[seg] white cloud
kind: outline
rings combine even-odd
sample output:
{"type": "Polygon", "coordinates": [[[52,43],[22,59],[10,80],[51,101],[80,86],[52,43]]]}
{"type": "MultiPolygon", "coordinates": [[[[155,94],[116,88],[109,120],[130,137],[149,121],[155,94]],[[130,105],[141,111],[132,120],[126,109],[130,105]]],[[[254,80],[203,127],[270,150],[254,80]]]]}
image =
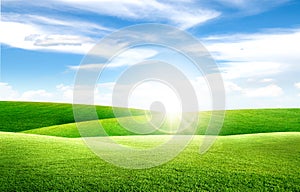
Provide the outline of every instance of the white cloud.
{"type": "Polygon", "coordinates": [[[99,105],[103,105],[110,106],[112,105],[112,92],[115,85],[115,83],[113,82],[107,82],[105,83],[99,83],[96,87],[94,93],[94,103],[99,105]]]}
{"type": "Polygon", "coordinates": [[[287,2],[290,0],[275,0],[277,1],[269,0],[215,0],[215,1],[220,3],[225,6],[233,8],[239,9],[243,15],[256,14],[277,6],[287,2]]]}
{"type": "Polygon", "coordinates": [[[78,19],[74,20],[65,18],[60,18],[58,17],[56,18],[52,16],[50,17],[39,15],[28,14],[8,13],[4,12],[1,16],[1,20],[7,22],[13,22],[26,24],[30,24],[34,26],[43,27],[47,27],[47,29],[51,29],[50,31],[57,33],[60,33],[62,30],[71,34],[77,33],[76,34],[99,34],[103,35],[107,32],[112,32],[114,29],[103,26],[99,24],[94,23],[87,21],[78,20],[78,19]]]}
{"type": "Polygon", "coordinates": [[[80,69],[85,70],[93,71],[96,70],[103,68],[105,64],[100,63],[96,63],[94,64],[85,64],[78,66],[69,66],[67,67],[71,70],[75,70],[75,71],[80,69]]]}
{"type": "MultiPolygon", "coordinates": [[[[255,88],[242,87],[231,81],[225,81],[225,87],[227,94],[227,98],[231,101],[227,107],[230,108],[235,108],[235,106],[240,106],[244,108],[254,107],[272,107],[272,98],[277,98],[283,95],[283,89],[277,85],[273,84],[267,86],[255,88]],[[264,102],[262,99],[268,99],[268,105],[264,105],[258,101],[264,102]],[[251,98],[257,100],[250,100],[246,98],[251,98]]],[[[135,88],[129,100],[129,107],[149,109],[152,102],[156,101],[160,101],[165,104],[169,111],[174,111],[178,110],[180,101],[178,101],[177,97],[173,90],[159,83],[146,82],[135,88]]],[[[60,84],[56,86],[56,91],[52,92],[48,92],[44,90],[33,90],[24,92],[21,97],[9,98],[4,100],[15,100],[38,101],[66,102],[71,103],[73,102],[73,86],[69,85],[60,84]]],[[[190,80],[195,90],[200,110],[207,110],[211,109],[212,100],[211,99],[210,90],[204,77],[199,77],[194,80],[190,80]]],[[[116,83],[112,82],[98,84],[95,89],[94,102],[95,104],[104,105],[112,105],[112,91],[116,83]]],[[[293,101],[293,98],[287,99],[293,101]]],[[[284,105],[280,105],[280,107],[284,107],[284,105]]]]}
{"type": "Polygon", "coordinates": [[[300,89],[300,82],[298,82],[294,84],[295,87],[299,89],[300,89]]]}
{"type": "Polygon", "coordinates": [[[263,83],[268,83],[276,81],[275,80],[271,78],[265,78],[260,81],[263,83]]]}
{"type": "Polygon", "coordinates": [[[267,75],[270,75],[280,73],[282,65],[280,63],[272,62],[266,62],[268,61],[262,62],[253,62],[247,61],[249,62],[227,62],[222,64],[226,66],[220,67],[220,69],[222,74],[225,80],[226,79],[236,79],[240,78],[259,77],[263,77],[267,75]]]}
{"type": "Polygon", "coordinates": [[[300,39],[300,28],[296,29],[287,29],[289,30],[278,29],[268,30],[262,33],[252,34],[238,34],[228,35],[212,36],[205,38],[205,44],[208,49],[216,60],[220,67],[221,72],[225,80],[236,80],[243,81],[242,79],[246,78],[250,80],[259,79],[264,79],[260,82],[270,83],[284,74],[287,75],[295,71],[300,70],[299,65],[300,56],[298,50],[300,39]]]}
{"type": "MultiPolygon", "coordinates": [[[[293,97],[283,94],[282,88],[277,85],[273,84],[264,87],[252,88],[242,87],[232,82],[228,81],[225,84],[228,102],[227,108],[232,108],[281,107],[297,107],[297,99],[293,97]]],[[[132,107],[149,109],[152,102],[156,101],[160,101],[165,104],[169,111],[176,111],[180,106],[180,102],[173,90],[164,85],[157,83],[148,82],[140,85],[142,86],[135,87],[135,90],[129,99],[129,107],[132,107]]],[[[0,100],[11,100],[34,101],[63,102],[73,103],[73,86],[70,85],[60,84],[56,86],[56,90],[50,92],[46,90],[30,90],[26,91],[21,94],[12,87],[6,83],[0,83],[0,100]]],[[[200,111],[201,110],[207,110],[211,109],[211,97],[208,86],[204,77],[199,77],[191,82],[196,92],[200,111]]],[[[113,82],[109,82],[105,83],[101,83],[96,86],[94,94],[94,103],[100,105],[112,105],[112,93],[115,83],[113,82]]]]}
{"type": "Polygon", "coordinates": [[[69,85],[60,84],[56,86],[56,90],[51,92],[48,91],[43,89],[34,90],[30,90],[22,92],[21,92],[17,90],[7,83],[1,82],[0,83],[0,100],[4,100],[8,101],[12,100],[21,101],[43,101],[48,102],[46,101],[55,102],[64,102],[71,103],[73,99],[73,87],[69,85]]]}
{"type": "MultiPolygon", "coordinates": [[[[269,85],[261,87],[252,88],[244,87],[240,86],[235,83],[231,81],[225,81],[224,83],[228,98],[229,97],[236,97],[237,95],[241,96],[252,97],[261,98],[263,97],[268,98],[277,97],[283,95],[284,92],[283,92],[282,88],[277,85],[273,83],[269,85]]],[[[245,99],[245,97],[240,97],[240,99],[245,99]]]]}
{"type": "Polygon", "coordinates": [[[203,77],[199,77],[195,79],[197,80],[196,81],[190,80],[192,84],[195,91],[196,95],[198,99],[198,108],[201,110],[211,110],[212,108],[212,100],[210,90],[209,84],[208,86],[206,79],[203,77]]]}
{"type": "MultiPolygon", "coordinates": [[[[216,10],[216,6],[211,5],[215,3],[220,3],[224,5],[229,5],[229,7],[247,7],[247,11],[256,8],[263,10],[267,7],[273,7],[285,2],[287,0],[281,0],[271,3],[268,1],[252,1],[240,0],[236,1],[220,0],[216,0],[212,3],[204,2],[198,2],[194,0],[182,1],[162,1],[152,0],[148,1],[128,0],[115,0],[111,1],[107,0],[61,0],[39,1],[35,0],[29,1],[24,6],[22,1],[17,0],[15,1],[3,1],[6,7],[14,8],[19,6],[23,6],[29,10],[33,8],[39,8],[43,9],[50,8],[62,11],[76,11],[79,13],[83,13],[87,11],[92,12],[92,14],[103,15],[122,18],[137,22],[145,22],[168,23],[179,27],[182,29],[188,29],[212,19],[220,17],[222,13],[216,10]]],[[[99,24],[95,22],[84,21],[84,17],[79,20],[78,18],[67,17],[62,14],[59,16],[48,16],[46,12],[42,14],[20,14],[3,12],[1,16],[1,43],[7,44],[13,47],[34,50],[41,50],[69,52],[85,54],[95,45],[94,38],[102,37],[109,32],[115,31],[114,29],[99,24]]],[[[218,44],[217,47],[226,51],[226,46],[224,50],[222,45],[218,44]]],[[[271,45],[273,41],[269,41],[263,45],[271,45]]],[[[274,37],[278,41],[282,39],[274,37]]],[[[218,51],[215,46],[213,50],[218,51]]],[[[262,50],[268,50],[263,47],[262,50]]],[[[290,49],[285,51],[289,53],[290,49]]]]}
{"type": "Polygon", "coordinates": [[[123,52],[116,56],[109,62],[108,62],[106,66],[105,63],[84,64],[83,64],[80,66],[68,66],[69,69],[74,70],[82,69],[87,70],[95,70],[103,68],[104,66],[110,68],[125,66],[133,65],[146,60],[154,56],[158,53],[156,50],[151,49],[133,48],[135,49],[130,49],[123,52]]]}
{"type": "MultiPolygon", "coordinates": [[[[25,3],[27,6],[47,8],[52,7],[61,10],[75,10],[78,12],[82,12],[86,11],[91,12],[94,14],[110,16],[136,21],[151,22],[159,22],[172,24],[184,29],[186,29],[218,17],[221,13],[204,5],[199,4],[195,1],[176,1],[176,3],[169,1],[163,1],[151,0],[147,1],[129,0],[112,0],[114,1],[106,0],[62,0],[42,1],[32,0],[25,3]]],[[[17,6],[21,6],[20,1],[5,1],[5,5],[17,6]]],[[[54,22],[59,24],[62,22],[54,22]]]]}
{"type": "Polygon", "coordinates": [[[73,87],[69,85],[68,85],[61,84],[57,85],[55,90],[54,91],[50,91],[42,89],[34,90],[30,90],[23,92],[20,96],[13,99],[14,100],[29,101],[33,101],[52,102],[61,102],[72,103],[73,99],[73,87]]]}
{"type": "Polygon", "coordinates": [[[241,87],[234,83],[230,81],[225,81],[224,83],[225,89],[227,92],[242,91],[243,89],[241,87]]]}
{"type": "MultiPolygon", "coordinates": [[[[13,47],[32,50],[43,50],[50,51],[67,52],[85,54],[95,45],[96,40],[108,33],[114,31],[114,29],[103,26],[95,22],[93,22],[69,18],[62,16],[49,17],[47,14],[24,14],[3,12],[1,16],[1,21],[0,42],[13,47]]],[[[166,2],[165,3],[154,1],[138,1],[132,0],[118,1],[108,1],[104,0],[96,1],[55,1],[57,0],[41,2],[35,0],[25,3],[29,9],[35,7],[54,7],[61,10],[68,9],[76,9],[80,13],[83,11],[91,11],[95,14],[113,16],[136,20],[169,23],[174,24],[182,28],[188,28],[216,17],[220,14],[217,11],[204,9],[203,7],[199,7],[195,8],[187,3],[174,4],[166,2]]],[[[113,51],[112,46],[121,47],[127,46],[119,42],[113,43],[109,45],[104,49],[100,51],[103,56],[107,55],[113,51]]],[[[7,7],[21,6],[21,1],[4,1],[7,7]]]]}
{"type": "Polygon", "coordinates": [[[25,48],[26,47],[29,49],[33,47],[32,43],[26,42],[25,39],[26,36],[31,36],[29,35],[41,33],[41,31],[35,27],[26,24],[13,22],[9,22],[1,21],[1,25],[0,38],[1,43],[4,43],[12,46],[15,47],[25,48]],[[18,33],[15,32],[18,31],[18,33]]]}
{"type": "Polygon", "coordinates": [[[194,3],[184,1],[184,2],[171,3],[167,2],[153,0],[147,1],[125,0],[113,0],[115,1],[101,0],[96,1],[94,0],[79,0],[73,1],[67,0],[57,1],[58,3],[78,9],[85,10],[99,14],[114,16],[122,18],[138,20],[143,20],[156,22],[159,21],[164,21],[178,26],[181,28],[186,29],[207,21],[217,17],[221,14],[217,11],[204,6],[200,6],[194,3]]]}
{"type": "Polygon", "coordinates": [[[47,90],[40,89],[39,90],[35,90],[25,91],[21,96],[19,99],[19,100],[28,101],[51,101],[53,98],[53,94],[46,91],[47,90]]]}
{"type": "Polygon", "coordinates": [[[265,33],[255,34],[238,34],[226,36],[212,36],[204,39],[206,46],[216,59],[219,60],[246,62],[270,62],[281,63],[287,65],[298,65],[299,58],[300,56],[298,50],[300,38],[300,29],[286,30],[275,29],[272,31],[266,31],[265,33]]]}
{"type": "Polygon", "coordinates": [[[170,24],[175,25],[183,29],[187,29],[210,20],[218,17],[222,14],[219,10],[224,9],[224,6],[228,7],[240,16],[243,15],[250,15],[259,13],[287,2],[289,0],[279,0],[275,1],[269,0],[226,0],[200,1],[192,0],[176,1],[163,0],[165,1],[150,0],[146,1],[128,0],[115,0],[111,1],[107,0],[56,0],[56,2],[71,7],[92,12],[99,14],[119,17],[122,18],[138,20],[143,20],[155,22],[166,22],[170,24]]]}
{"type": "Polygon", "coordinates": [[[293,78],[296,71],[300,70],[299,65],[300,56],[298,50],[300,39],[300,28],[296,29],[277,29],[267,30],[263,32],[254,34],[239,34],[212,36],[205,38],[205,45],[217,61],[225,81],[225,85],[229,102],[229,109],[233,106],[246,108],[265,107],[297,107],[294,96],[289,95],[285,95],[282,88],[275,84],[275,79],[280,79],[288,77],[293,78]],[[265,86],[259,85],[267,83],[270,85],[265,86]],[[240,83],[238,85],[232,82],[232,81],[240,83]]]}
{"type": "Polygon", "coordinates": [[[39,50],[58,51],[63,52],[84,53],[88,52],[94,45],[94,42],[90,39],[86,37],[82,36],[74,35],[54,34],[50,31],[46,31],[46,29],[41,29],[34,25],[15,22],[9,22],[1,21],[0,42],[6,44],[10,46],[24,49],[35,50],[39,50]]]}
{"type": "Polygon", "coordinates": [[[58,93],[60,97],[61,98],[57,98],[61,101],[68,102],[72,102],[73,98],[73,87],[69,85],[60,84],[56,86],[57,91],[58,89],[58,93]]]}
{"type": "MultiPolygon", "coordinates": [[[[222,0],[202,1],[192,0],[181,0],[177,1],[163,0],[164,1],[152,0],[143,1],[135,0],[54,0],[44,1],[33,0],[26,2],[26,6],[34,6],[40,8],[40,9],[51,8],[59,10],[64,10],[80,12],[91,12],[95,14],[116,17],[136,21],[153,22],[166,23],[178,26],[183,29],[187,29],[212,19],[217,18],[222,14],[219,10],[222,10],[228,8],[231,10],[230,15],[235,14],[239,16],[255,14],[259,13],[289,1],[290,0],[279,0],[275,1],[269,0],[222,0]]],[[[19,0],[10,1],[3,1],[8,6],[22,6],[23,2],[19,0]]]]}
{"type": "Polygon", "coordinates": [[[16,90],[12,89],[14,88],[7,83],[1,82],[0,83],[0,100],[14,100],[18,98],[19,94],[16,90]]]}
{"type": "Polygon", "coordinates": [[[29,41],[33,42],[34,46],[44,47],[61,46],[80,46],[84,43],[82,42],[91,42],[91,39],[77,36],[69,35],[48,35],[32,34],[34,35],[27,36],[25,37],[25,41],[29,41]]]}
{"type": "Polygon", "coordinates": [[[101,25],[89,22],[77,20],[72,20],[64,18],[54,18],[38,15],[23,14],[3,13],[1,16],[1,21],[0,42],[13,47],[32,50],[41,50],[65,52],[78,53],[84,54],[90,50],[95,45],[95,39],[91,38],[91,36],[101,37],[109,32],[111,32],[113,29],[101,26],[101,25]]]}
{"type": "Polygon", "coordinates": [[[250,97],[277,97],[282,95],[283,93],[283,92],[282,88],[277,85],[273,84],[263,87],[252,89],[247,89],[243,90],[245,96],[250,97]]]}
{"type": "MultiPolygon", "coordinates": [[[[298,82],[293,85],[298,89],[300,89],[300,82],[298,82]]],[[[297,95],[300,96],[300,93],[297,95]]]]}

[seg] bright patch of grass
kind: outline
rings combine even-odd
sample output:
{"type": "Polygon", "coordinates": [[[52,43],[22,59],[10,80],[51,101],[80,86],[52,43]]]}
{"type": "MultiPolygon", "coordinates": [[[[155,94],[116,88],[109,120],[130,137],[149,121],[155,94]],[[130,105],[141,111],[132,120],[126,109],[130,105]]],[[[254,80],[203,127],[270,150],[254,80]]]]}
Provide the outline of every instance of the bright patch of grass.
{"type": "MultiPolygon", "coordinates": [[[[219,135],[251,134],[252,133],[281,132],[296,132],[300,131],[300,109],[258,109],[254,110],[227,110],[223,126],[219,135]]],[[[70,124],[58,125],[25,131],[25,133],[29,133],[65,137],[80,137],[78,130],[75,123],[70,124]]],[[[112,118],[110,119],[103,119],[99,121],[103,126],[108,135],[112,136],[133,135],[138,135],[125,129],[119,124],[117,119],[112,118]]],[[[198,130],[196,134],[201,135],[205,133],[208,123],[210,119],[210,112],[201,112],[199,114],[200,120],[198,130]]],[[[96,131],[91,131],[89,135],[92,136],[103,136],[104,134],[99,133],[96,131]]],[[[140,122],[144,122],[148,119],[144,116],[137,116],[136,119],[139,119],[140,122]]],[[[159,131],[155,131],[150,134],[153,135],[166,134],[165,132],[159,131]]],[[[161,129],[168,129],[169,125],[165,124],[161,129]]],[[[127,117],[122,117],[123,121],[129,118],[127,117]]],[[[190,134],[192,133],[186,132],[185,134],[190,134]]],[[[130,123],[129,119],[128,121],[129,125],[130,123]]]]}
{"type": "MultiPolygon", "coordinates": [[[[272,133],[230,136],[220,136],[214,146],[205,155],[199,155],[198,150],[203,136],[196,136],[192,143],[178,157],[166,164],[154,168],[143,170],[130,170],[116,167],[100,159],[86,147],[81,139],[75,139],[34,135],[17,133],[1,133],[0,134],[0,166],[1,170],[0,181],[0,191],[117,191],[121,190],[142,191],[156,191],[160,190],[175,191],[189,191],[193,190],[214,191],[300,191],[300,133],[272,133]]],[[[122,136],[114,139],[126,144],[143,145],[162,140],[165,136],[122,136]]]]}

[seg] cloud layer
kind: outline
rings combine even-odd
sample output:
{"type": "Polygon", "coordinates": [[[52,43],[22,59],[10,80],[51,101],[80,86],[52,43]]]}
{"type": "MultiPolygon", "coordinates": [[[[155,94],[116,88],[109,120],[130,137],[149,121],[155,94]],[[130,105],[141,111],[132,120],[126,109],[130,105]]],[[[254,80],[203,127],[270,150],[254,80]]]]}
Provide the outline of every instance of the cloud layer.
{"type": "MultiPolygon", "coordinates": [[[[203,1],[189,0],[185,1],[155,0],[146,1],[126,0],[57,0],[41,1],[33,0],[25,3],[19,0],[3,0],[1,20],[0,43],[12,47],[30,50],[74,53],[84,55],[92,48],[99,39],[121,27],[133,24],[149,22],[168,24],[192,32],[200,26],[210,21],[230,17],[242,17],[260,13],[288,2],[288,0],[280,0],[276,1],[266,0],[261,1],[255,0],[221,0],[203,1]]],[[[299,94],[300,82],[295,82],[295,72],[300,70],[299,64],[300,58],[299,52],[300,28],[290,28],[288,29],[265,29],[255,33],[239,33],[222,35],[206,36],[201,39],[212,54],[220,68],[224,80],[230,109],[236,106],[245,107],[266,107],[276,103],[280,106],[288,106],[295,103],[295,95],[299,94]]],[[[0,83],[0,100],[24,100],[72,102],[72,85],[60,84],[56,86],[52,92],[47,89],[32,89],[21,93],[7,83],[0,83]]],[[[159,50],[142,48],[127,51],[114,58],[108,67],[113,70],[123,66],[129,66],[144,60],[159,56],[159,50]]],[[[99,104],[109,104],[114,83],[108,81],[99,85],[96,91],[99,104]]],[[[206,83],[202,76],[191,80],[192,84],[199,90],[198,95],[204,108],[210,105],[208,90],[204,91],[206,83]]],[[[103,57],[108,56],[115,46],[126,47],[126,45],[116,40],[105,47],[101,53],[103,57]]],[[[93,71],[104,65],[104,63],[87,63],[80,68],[93,71]]],[[[193,45],[186,45],[185,42],[178,41],[185,51],[199,53],[193,45]]],[[[151,85],[147,85],[137,94],[138,100],[143,101],[145,94],[151,85]]],[[[177,34],[163,34],[158,37],[151,34],[143,38],[163,38],[167,36],[177,34]]],[[[68,63],[68,69],[77,70],[79,66],[68,63]]]]}

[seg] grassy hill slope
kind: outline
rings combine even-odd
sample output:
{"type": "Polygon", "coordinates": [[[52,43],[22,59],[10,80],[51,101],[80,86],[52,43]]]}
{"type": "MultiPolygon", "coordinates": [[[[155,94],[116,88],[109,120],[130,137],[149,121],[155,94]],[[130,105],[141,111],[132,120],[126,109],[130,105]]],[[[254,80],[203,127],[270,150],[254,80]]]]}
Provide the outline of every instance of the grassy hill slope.
{"type": "MultiPolygon", "coordinates": [[[[0,101],[0,131],[16,132],[55,125],[59,125],[74,122],[74,118],[73,113],[72,104],[55,103],[35,102],[20,102],[4,101],[0,101]]],[[[96,106],[97,111],[99,119],[112,118],[114,117],[112,107],[106,106],[96,106]]],[[[141,110],[137,110],[131,109],[132,114],[142,114],[145,113],[141,110]]]]}
{"type": "MultiPolygon", "coordinates": [[[[0,132],[0,165],[1,169],[0,180],[0,191],[75,191],[117,191],[121,190],[142,191],[160,191],[164,190],[171,191],[187,191],[193,190],[212,191],[226,190],[235,191],[300,191],[300,185],[300,133],[272,133],[229,136],[220,136],[212,148],[205,155],[199,155],[198,151],[202,136],[197,136],[187,148],[175,159],[163,165],[151,169],[139,170],[132,170],[116,167],[100,159],[86,147],[81,139],[75,139],[34,135],[18,133],[8,133],[0,132]]],[[[138,140],[144,143],[151,143],[166,136],[126,136],[124,137],[116,137],[115,140],[125,143],[129,143],[138,140]]]]}
{"type": "MultiPolygon", "coordinates": [[[[230,110],[226,111],[226,115],[224,123],[220,133],[220,135],[249,134],[254,133],[279,132],[300,132],[300,109],[253,109],[249,110],[230,110]]],[[[25,131],[25,133],[31,133],[36,134],[56,136],[67,137],[80,137],[78,130],[75,123],[59,125],[29,130],[25,131]]],[[[112,118],[110,119],[104,119],[100,120],[108,135],[114,136],[131,135],[137,135],[121,127],[116,118],[112,118]]],[[[200,117],[200,121],[198,129],[197,134],[202,135],[204,134],[208,123],[210,118],[210,112],[199,112],[200,117]]],[[[166,133],[158,131],[151,133],[153,135],[164,134],[166,133]]],[[[91,136],[102,136],[96,133],[91,133],[91,136]]],[[[141,116],[139,120],[145,121],[146,118],[141,116]]],[[[125,119],[128,117],[122,117],[125,119]]]]}
{"type": "MultiPolygon", "coordinates": [[[[81,137],[74,122],[73,110],[71,104],[51,103],[25,102],[10,102],[0,101],[0,131],[33,133],[36,134],[69,137],[81,137]]],[[[227,110],[223,126],[221,130],[220,135],[247,134],[252,133],[279,132],[287,132],[300,131],[300,109],[251,109],[247,110],[227,110]]],[[[104,106],[96,106],[98,116],[106,131],[110,136],[137,135],[120,126],[118,122],[114,117],[112,107],[104,106]]],[[[210,112],[199,112],[200,122],[197,134],[201,135],[205,133],[205,130],[210,119],[210,112]]],[[[143,114],[145,111],[132,109],[131,112],[135,115],[143,114]]],[[[165,133],[157,131],[151,134],[165,134],[165,133]]],[[[145,121],[146,118],[141,116],[139,121],[145,121]]],[[[97,136],[97,134],[91,133],[91,136],[97,136]]],[[[127,109],[120,109],[125,111],[127,109]]],[[[122,117],[126,119],[128,117],[122,117]]]]}

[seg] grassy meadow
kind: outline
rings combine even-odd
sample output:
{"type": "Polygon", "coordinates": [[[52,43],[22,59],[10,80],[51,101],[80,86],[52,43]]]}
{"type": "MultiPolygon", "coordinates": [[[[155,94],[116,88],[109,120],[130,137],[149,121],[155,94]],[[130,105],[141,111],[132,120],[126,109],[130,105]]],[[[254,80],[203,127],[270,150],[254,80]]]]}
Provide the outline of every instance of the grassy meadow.
{"type": "MultiPolygon", "coordinates": [[[[0,102],[0,165],[1,169],[0,182],[0,191],[300,191],[300,109],[267,109],[245,110],[232,110],[226,111],[224,125],[216,142],[208,152],[202,155],[199,154],[199,146],[203,139],[202,135],[210,118],[210,112],[199,112],[200,122],[197,134],[188,146],[179,156],[165,164],[149,169],[134,170],[117,167],[101,159],[90,150],[81,138],[74,122],[72,104],[17,102],[0,102]]],[[[121,127],[113,116],[112,107],[97,106],[98,117],[109,135],[115,140],[125,145],[143,146],[152,144],[168,137],[159,131],[149,135],[137,135],[121,127]]],[[[134,109],[132,113],[142,120],[144,111],[134,109]]],[[[121,118],[129,118],[125,116],[121,118]]]]}
{"type": "MultiPolygon", "coordinates": [[[[1,118],[0,127],[0,131],[16,132],[28,130],[36,128],[45,127],[55,125],[60,125],[74,122],[74,118],[72,104],[56,103],[32,102],[18,102],[4,101],[0,101],[0,120],[1,118]]],[[[115,118],[112,107],[108,106],[96,106],[96,111],[98,115],[99,119],[115,118]]],[[[139,115],[144,114],[144,111],[132,109],[131,112],[134,115],[139,115]]],[[[128,110],[126,109],[118,108],[121,110],[128,110]]],[[[89,115],[87,113],[87,118],[89,115]]]]}
{"type": "MultiPolygon", "coordinates": [[[[300,130],[299,126],[300,124],[300,109],[262,109],[256,110],[250,109],[252,110],[230,110],[226,111],[226,113],[223,126],[219,134],[221,135],[251,134],[256,133],[279,132],[296,132],[300,130]]],[[[69,137],[73,138],[80,137],[80,135],[75,123],[69,123],[67,124],[57,125],[46,127],[42,127],[34,129],[23,131],[25,133],[30,133],[35,134],[56,136],[65,137],[69,137]]],[[[118,122],[116,118],[100,119],[99,121],[103,126],[107,134],[111,136],[115,136],[136,135],[136,133],[131,132],[123,128],[118,122]]],[[[200,135],[204,135],[211,116],[211,112],[199,112],[199,125],[196,134],[200,135]]],[[[136,116],[135,118],[142,122],[147,120],[145,116],[141,115],[142,116],[136,116]]],[[[160,131],[156,131],[151,133],[151,135],[161,135],[167,133],[160,131]]],[[[104,136],[96,133],[90,136],[104,136]]],[[[120,117],[124,120],[129,119],[128,117],[120,117]]],[[[166,129],[170,125],[163,125],[166,129]]]]}

